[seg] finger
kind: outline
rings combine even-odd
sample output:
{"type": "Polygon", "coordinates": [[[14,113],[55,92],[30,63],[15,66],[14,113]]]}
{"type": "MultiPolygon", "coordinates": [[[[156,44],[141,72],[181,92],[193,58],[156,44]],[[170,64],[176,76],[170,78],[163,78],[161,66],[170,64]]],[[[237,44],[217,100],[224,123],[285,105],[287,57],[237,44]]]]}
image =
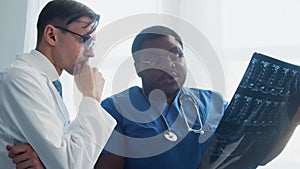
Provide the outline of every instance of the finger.
{"type": "Polygon", "coordinates": [[[98,69],[95,67],[92,68],[93,72],[98,72],[98,69]]]}
{"type": "Polygon", "coordinates": [[[94,77],[96,82],[101,81],[103,78],[101,72],[99,72],[97,68],[93,68],[94,77]]]}
{"type": "Polygon", "coordinates": [[[38,156],[34,150],[30,147],[30,149],[24,153],[18,155],[14,158],[13,159],[13,163],[15,163],[18,167],[22,168],[26,168],[34,166],[41,165],[41,163],[38,156]]]}
{"type": "Polygon", "coordinates": [[[82,69],[86,72],[86,71],[90,71],[91,68],[88,62],[84,62],[82,65],[82,69]]]}
{"type": "Polygon", "coordinates": [[[22,169],[35,168],[33,167],[37,164],[32,163],[34,162],[32,161],[26,160],[28,161],[24,161],[20,163],[16,164],[16,169],[22,169]]]}
{"type": "Polygon", "coordinates": [[[102,76],[101,72],[98,72],[100,78],[98,79],[101,80],[102,84],[106,83],[105,82],[105,78],[102,76]]]}
{"type": "Polygon", "coordinates": [[[17,166],[22,169],[24,168],[25,169],[30,169],[28,168],[37,169],[45,169],[45,167],[37,155],[35,153],[35,156],[27,160],[17,164],[16,166],[17,166]]]}
{"type": "Polygon", "coordinates": [[[10,151],[13,146],[8,144],[7,146],[6,144],[6,150],[9,151],[10,151]]]}
{"type": "Polygon", "coordinates": [[[8,145],[7,144],[6,149],[8,152],[8,157],[11,158],[12,158],[16,155],[10,150],[14,147],[12,145],[8,145]]]}
{"type": "Polygon", "coordinates": [[[86,79],[90,77],[92,73],[92,71],[90,65],[89,66],[88,62],[84,62],[82,65],[82,69],[80,73],[78,75],[80,80],[81,79],[86,79]]]}
{"type": "Polygon", "coordinates": [[[32,158],[35,159],[31,156],[33,155],[28,152],[30,151],[27,151],[27,152],[17,155],[13,158],[12,159],[13,163],[18,164],[19,164],[32,158]]]}
{"type": "Polygon", "coordinates": [[[82,70],[82,63],[78,63],[77,65],[76,63],[73,74],[75,75],[79,74],[82,70]]]}
{"type": "Polygon", "coordinates": [[[25,145],[15,146],[10,147],[9,154],[7,155],[11,158],[15,157],[15,156],[20,154],[23,153],[24,153],[30,149],[30,146],[27,144],[23,144],[25,145]]]}
{"type": "Polygon", "coordinates": [[[103,88],[103,87],[105,83],[105,79],[101,76],[99,78],[101,87],[103,88]]]}

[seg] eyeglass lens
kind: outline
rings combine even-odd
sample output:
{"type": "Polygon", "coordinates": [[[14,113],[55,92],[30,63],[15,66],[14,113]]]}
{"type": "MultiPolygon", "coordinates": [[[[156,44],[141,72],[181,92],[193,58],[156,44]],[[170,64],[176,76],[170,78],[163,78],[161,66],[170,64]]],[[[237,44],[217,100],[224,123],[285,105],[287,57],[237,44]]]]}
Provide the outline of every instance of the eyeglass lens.
{"type": "Polygon", "coordinates": [[[180,53],[170,53],[167,55],[154,55],[150,56],[142,62],[148,64],[152,66],[161,66],[168,60],[173,62],[177,62],[182,60],[182,54],[180,53]]]}
{"type": "Polygon", "coordinates": [[[85,37],[84,43],[84,47],[87,51],[88,50],[95,45],[95,41],[94,38],[90,37],[86,38],[85,37]]]}

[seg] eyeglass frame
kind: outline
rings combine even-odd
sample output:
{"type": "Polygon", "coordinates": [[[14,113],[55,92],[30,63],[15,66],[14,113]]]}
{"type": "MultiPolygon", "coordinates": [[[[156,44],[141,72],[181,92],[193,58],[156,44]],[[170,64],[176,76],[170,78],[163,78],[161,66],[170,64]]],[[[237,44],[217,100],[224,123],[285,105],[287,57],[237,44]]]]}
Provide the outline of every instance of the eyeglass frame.
{"type": "Polygon", "coordinates": [[[94,46],[95,42],[94,38],[92,36],[88,35],[84,36],[85,35],[81,35],[66,28],[61,26],[53,25],[56,29],[57,28],[61,30],[61,31],[65,31],[72,34],[79,36],[81,38],[82,38],[84,44],[84,48],[87,50],[88,50],[94,46]],[[90,44],[88,45],[89,40],[91,40],[90,44]]]}
{"type": "Polygon", "coordinates": [[[140,61],[137,62],[144,64],[149,64],[151,66],[158,66],[157,63],[164,63],[162,62],[166,60],[166,59],[170,59],[172,62],[176,62],[180,60],[181,61],[184,57],[184,53],[180,50],[179,52],[175,53],[172,52],[167,55],[163,55],[157,56],[155,57],[160,57],[165,59],[163,61],[161,60],[158,62],[151,62],[151,58],[153,58],[153,56],[144,60],[140,61]]]}

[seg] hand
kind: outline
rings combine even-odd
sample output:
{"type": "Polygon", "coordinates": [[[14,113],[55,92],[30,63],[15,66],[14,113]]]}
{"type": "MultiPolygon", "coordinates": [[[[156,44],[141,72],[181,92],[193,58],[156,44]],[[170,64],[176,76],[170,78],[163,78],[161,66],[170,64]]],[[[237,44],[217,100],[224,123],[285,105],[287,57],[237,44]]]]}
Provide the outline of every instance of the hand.
{"type": "Polygon", "coordinates": [[[98,70],[97,68],[91,68],[89,64],[86,62],[82,64],[81,72],[75,75],[75,82],[77,87],[82,94],[84,96],[91,97],[95,99],[99,102],[100,102],[103,89],[105,80],[104,79],[101,74],[98,70]]]}
{"type": "Polygon", "coordinates": [[[24,145],[17,146],[7,145],[6,148],[7,149],[9,158],[11,158],[13,163],[16,164],[16,169],[25,169],[29,168],[36,169],[45,169],[37,154],[29,144],[22,144],[24,145]]]}

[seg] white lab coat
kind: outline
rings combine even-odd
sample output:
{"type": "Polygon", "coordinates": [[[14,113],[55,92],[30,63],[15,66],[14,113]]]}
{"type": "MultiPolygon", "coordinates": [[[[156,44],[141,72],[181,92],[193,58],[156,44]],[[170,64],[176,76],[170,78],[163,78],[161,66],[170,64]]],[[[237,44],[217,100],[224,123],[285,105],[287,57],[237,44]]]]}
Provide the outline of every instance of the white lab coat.
{"type": "Polygon", "coordinates": [[[85,96],[81,101],[77,115],[74,121],[69,122],[69,114],[59,94],[51,81],[57,80],[59,77],[54,67],[47,58],[37,51],[33,49],[29,54],[25,54],[18,58],[14,64],[0,75],[0,169],[7,169],[16,167],[8,157],[8,153],[5,148],[6,144],[17,145],[29,143],[38,154],[45,167],[51,169],[85,169],[92,168],[113,130],[116,124],[115,120],[104,110],[96,100],[85,96]]]}

